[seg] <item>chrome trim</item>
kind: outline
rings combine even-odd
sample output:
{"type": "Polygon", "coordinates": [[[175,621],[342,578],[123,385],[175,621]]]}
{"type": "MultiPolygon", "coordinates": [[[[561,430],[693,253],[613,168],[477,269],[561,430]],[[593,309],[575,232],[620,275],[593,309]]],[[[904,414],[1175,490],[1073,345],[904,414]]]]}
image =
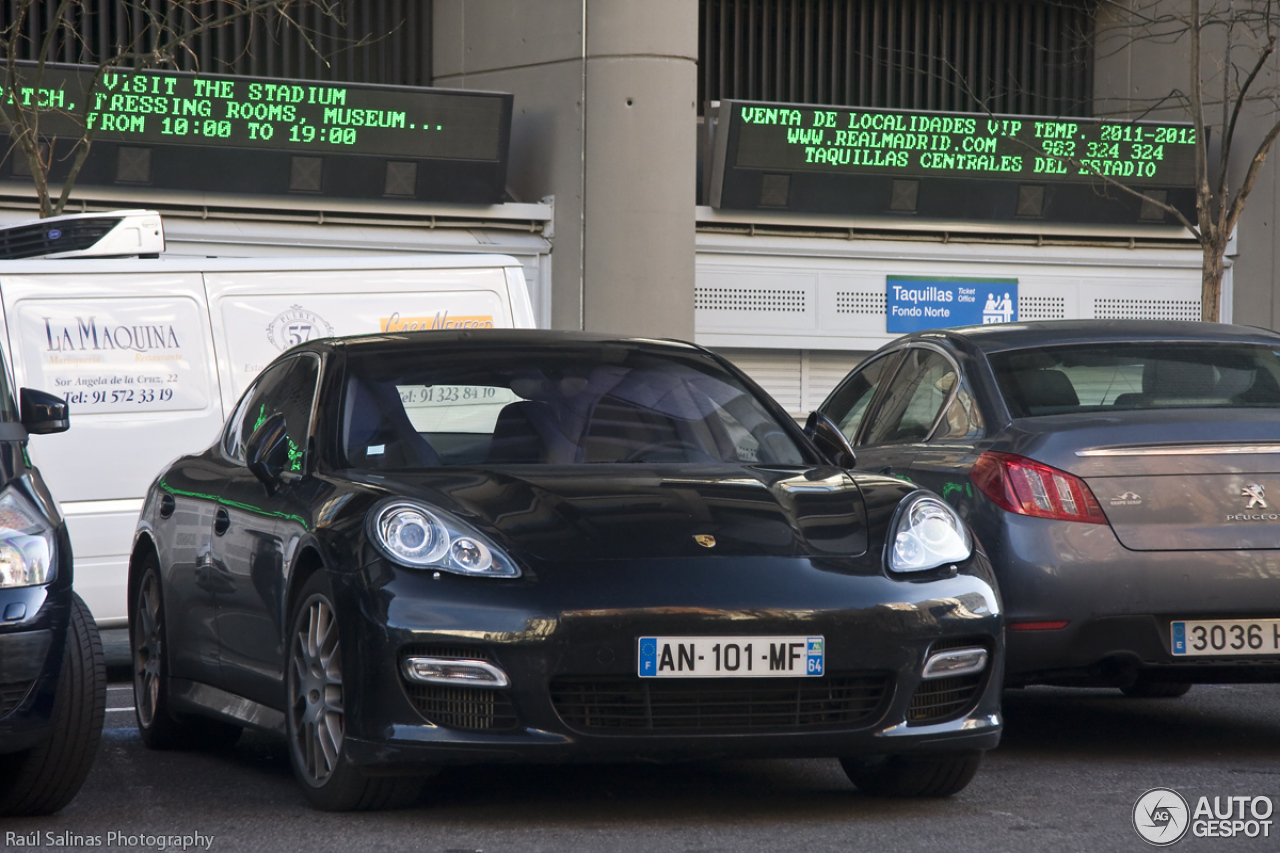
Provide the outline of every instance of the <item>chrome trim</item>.
{"type": "Polygon", "coordinates": [[[1231,445],[1211,444],[1183,444],[1159,446],[1126,446],[1095,448],[1075,451],[1077,457],[1133,457],[1156,456],[1202,456],[1252,454],[1280,454],[1280,444],[1231,445]]]}
{"type": "Polygon", "coordinates": [[[407,679],[419,683],[439,684],[496,688],[502,688],[510,686],[509,678],[503,670],[485,661],[470,659],[459,659],[421,656],[411,656],[403,659],[401,666],[402,672],[407,679]],[[420,670],[435,668],[438,674],[431,674],[420,670]]]}
{"type": "Polygon", "coordinates": [[[922,670],[922,679],[927,680],[967,675],[983,671],[987,665],[989,657],[987,650],[981,647],[942,650],[929,656],[922,670]]]}

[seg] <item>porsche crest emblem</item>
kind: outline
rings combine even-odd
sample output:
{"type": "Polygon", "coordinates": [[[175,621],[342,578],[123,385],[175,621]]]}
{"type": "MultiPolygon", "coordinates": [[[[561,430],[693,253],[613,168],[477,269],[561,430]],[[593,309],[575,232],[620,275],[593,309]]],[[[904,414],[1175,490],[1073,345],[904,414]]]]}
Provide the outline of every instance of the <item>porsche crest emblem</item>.
{"type": "Polygon", "coordinates": [[[716,540],[714,536],[705,534],[696,534],[693,538],[699,545],[705,548],[714,548],[716,545],[716,540]]]}

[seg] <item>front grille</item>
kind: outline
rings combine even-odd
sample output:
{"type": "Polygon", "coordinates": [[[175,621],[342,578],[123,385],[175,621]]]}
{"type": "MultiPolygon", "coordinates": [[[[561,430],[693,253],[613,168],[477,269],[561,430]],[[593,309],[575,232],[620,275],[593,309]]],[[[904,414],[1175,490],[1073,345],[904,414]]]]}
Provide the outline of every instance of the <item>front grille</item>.
{"type": "Polygon", "coordinates": [[[563,677],[551,683],[551,698],[558,715],[569,726],[583,731],[626,732],[689,730],[730,732],[737,730],[787,730],[865,725],[874,721],[888,692],[890,680],[886,673],[863,673],[816,679],[764,679],[752,681],[717,679],[642,680],[637,678],[600,679],[563,677]]]}
{"type": "Polygon", "coordinates": [[[924,681],[920,683],[913,697],[907,713],[908,724],[934,723],[947,720],[966,712],[975,701],[986,673],[982,672],[968,675],[924,681]]]}
{"type": "Polygon", "coordinates": [[[16,708],[22,702],[34,681],[28,680],[19,682],[13,682],[0,684],[0,716],[4,716],[16,708]]]}
{"type": "MultiPolygon", "coordinates": [[[[491,731],[511,730],[518,726],[519,720],[512,702],[505,692],[491,689],[417,683],[406,679],[401,673],[401,683],[413,706],[427,721],[437,725],[460,729],[491,731]]],[[[493,661],[484,650],[462,646],[422,645],[402,648],[401,659],[414,656],[493,661]]]]}

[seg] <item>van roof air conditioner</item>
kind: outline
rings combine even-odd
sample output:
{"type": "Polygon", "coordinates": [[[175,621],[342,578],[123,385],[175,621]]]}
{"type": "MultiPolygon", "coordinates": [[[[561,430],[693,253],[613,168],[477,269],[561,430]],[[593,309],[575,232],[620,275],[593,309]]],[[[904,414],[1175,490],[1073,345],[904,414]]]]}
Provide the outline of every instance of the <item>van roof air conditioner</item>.
{"type": "Polygon", "coordinates": [[[73,214],[29,221],[0,227],[0,261],[37,257],[56,258],[129,256],[154,256],[164,250],[163,226],[158,212],[147,210],[122,210],[109,212],[73,214]]]}

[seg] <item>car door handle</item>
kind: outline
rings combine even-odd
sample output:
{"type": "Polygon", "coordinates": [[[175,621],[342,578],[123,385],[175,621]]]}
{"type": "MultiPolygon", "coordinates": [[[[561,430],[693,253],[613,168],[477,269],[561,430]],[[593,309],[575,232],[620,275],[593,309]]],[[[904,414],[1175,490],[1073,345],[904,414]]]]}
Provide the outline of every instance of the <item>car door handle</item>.
{"type": "Polygon", "coordinates": [[[215,534],[220,535],[224,534],[228,529],[230,525],[230,519],[229,514],[225,508],[219,507],[216,512],[215,516],[214,529],[215,534]]]}

